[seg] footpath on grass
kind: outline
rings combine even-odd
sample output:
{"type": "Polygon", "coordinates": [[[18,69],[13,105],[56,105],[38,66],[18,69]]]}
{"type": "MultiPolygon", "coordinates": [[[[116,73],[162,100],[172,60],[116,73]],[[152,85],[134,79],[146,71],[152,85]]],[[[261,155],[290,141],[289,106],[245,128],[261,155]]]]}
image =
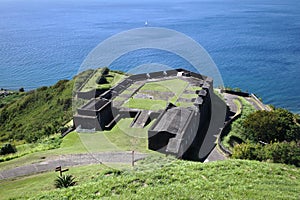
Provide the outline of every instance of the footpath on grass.
{"type": "Polygon", "coordinates": [[[102,153],[93,153],[79,154],[61,155],[53,158],[45,159],[44,161],[21,166],[11,169],[0,171],[0,180],[13,178],[30,175],[44,172],[48,171],[55,170],[56,167],[61,166],[62,168],[66,167],[93,164],[117,163],[124,164],[130,164],[133,160],[135,161],[145,158],[148,155],[146,154],[135,152],[134,155],[134,160],[131,152],[104,152],[102,153]]]}

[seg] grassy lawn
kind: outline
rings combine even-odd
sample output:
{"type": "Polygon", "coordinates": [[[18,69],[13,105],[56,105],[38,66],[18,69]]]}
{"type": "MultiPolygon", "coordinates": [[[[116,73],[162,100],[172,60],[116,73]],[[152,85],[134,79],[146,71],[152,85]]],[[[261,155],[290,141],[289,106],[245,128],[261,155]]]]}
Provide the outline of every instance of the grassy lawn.
{"type": "Polygon", "coordinates": [[[198,86],[193,86],[189,85],[191,86],[187,87],[187,90],[195,91],[200,90],[202,90],[202,87],[198,86]]]}
{"type": "Polygon", "coordinates": [[[186,107],[184,108],[188,107],[193,106],[193,103],[191,102],[176,102],[175,105],[179,107],[186,107]]]}
{"type": "Polygon", "coordinates": [[[167,101],[161,100],[143,99],[135,98],[131,98],[121,106],[126,107],[146,110],[150,110],[157,111],[165,108],[167,104],[167,101]]]}
{"type": "Polygon", "coordinates": [[[196,94],[188,94],[184,93],[179,97],[183,98],[192,99],[192,98],[196,98],[199,96],[196,94]]]}
{"type": "Polygon", "coordinates": [[[165,92],[172,92],[177,96],[179,96],[184,90],[188,85],[188,82],[184,81],[180,79],[170,79],[172,80],[167,80],[156,82],[151,82],[147,83],[140,89],[141,91],[146,90],[158,91],[165,92]]]}
{"type": "Polygon", "coordinates": [[[97,85],[97,89],[102,89],[109,88],[115,85],[126,77],[125,76],[124,74],[121,74],[113,72],[109,72],[109,76],[110,75],[114,77],[108,77],[106,78],[108,82],[109,83],[105,84],[97,85]]]}
{"type": "Polygon", "coordinates": [[[153,121],[143,129],[135,128],[130,128],[130,124],[133,119],[131,118],[127,118],[120,120],[120,122],[109,131],[98,132],[92,133],[82,133],[72,132],[63,138],[59,148],[49,150],[45,149],[41,149],[45,146],[38,145],[34,148],[30,150],[30,146],[26,147],[27,155],[19,156],[18,158],[0,163],[0,170],[8,169],[23,165],[41,161],[52,156],[81,153],[98,152],[118,151],[125,150],[136,150],[142,152],[148,152],[147,147],[147,133],[148,129],[154,121],[153,121]]]}
{"type": "Polygon", "coordinates": [[[107,139],[110,143],[114,145],[116,150],[124,150],[128,151],[135,150],[141,152],[149,152],[148,147],[148,130],[150,127],[154,122],[154,120],[149,123],[146,127],[142,128],[131,128],[130,125],[133,119],[134,118],[124,118],[126,119],[121,119],[117,125],[113,127],[111,131],[104,131],[104,133],[107,139]]]}
{"type": "MultiPolygon", "coordinates": [[[[0,195],[1,193],[0,199],[21,198],[25,198],[32,197],[33,194],[36,195],[42,192],[45,192],[51,190],[55,191],[56,190],[54,186],[54,180],[59,174],[55,172],[45,172],[47,173],[38,174],[25,177],[14,180],[0,180],[0,195]]],[[[76,179],[78,185],[82,185],[86,182],[92,181],[93,179],[101,174],[103,170],[107,170],[108,166],[97,164],[92,165],[72,167],[69,167],[67,174],[72,174],[76,179]]],[[[118,166],[118,168],[128,168],[131,166],[121,165],[123,166],[118,166]]]]}
{"type": "Polygon", "coordinates": [[[119,173],[113,173],[107,175],[108,171],[102,171],[101,166],[92,166],[81,168],[71,169],[70,174],[77,176],[79,181],[77,186],[65,189],[53,189],[52,182],[55,177],[54,173],[44,174],[24,180],[20,180],[1,186],[2,199],[10,197],[18,197],[27,199],[29,194],[33,199],[98,199],[102,198],[113,199],[264,199],[285,199],[294,200],[299,199],[299,195],[300,185],[299,181],[300,176],[299,169],[295,167],[286,165],[269,163],[263,163],[255,161],[231,160],[203,163],[178,160],[168,160],[168,157],[160,156],[158,157],[151,157],[139,163],[134,170],[123,170],[119,173]],[[27,193],[23,194],[24,189],[21,187],[26,187],[27,193]]]}
{"type": "Polygon", "coordinates": [[[120,74],[115,72],[111,72],[110,70],[109,75],[113,76],[112,77],[108,77],[106,78],[108,82],[109,83],[103,84],[97,84],[96,81],[98,77],[102,75],[102,68],[98,68],[96,73],[89,79],[81,90],[82,92],[86,92],[96,88],[99,89],[107,89],[114,85],[123,79],[125,76],[124,74],[120,74]]]}

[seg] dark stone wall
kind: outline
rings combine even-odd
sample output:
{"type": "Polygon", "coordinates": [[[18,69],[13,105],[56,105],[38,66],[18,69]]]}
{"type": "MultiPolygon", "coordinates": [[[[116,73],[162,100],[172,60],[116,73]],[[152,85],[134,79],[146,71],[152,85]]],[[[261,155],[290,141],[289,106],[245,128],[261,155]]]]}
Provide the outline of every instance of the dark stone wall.
{"type": "Polygon", "coordinates": [[[79,115],[88,116],[96,116],[96,111],[94,110],[89,110],[81,109],[77,109],[78,116],[79,115]]]}
{"type": "Polygon", "coordinates": [[[110,101],[106,106],[101,108],[101,110],[97,114],[101,129],[101,130],[105,130],[105,126],[109,124],[113,119],[114,117],[113,118],[112,107],[112,102],[110,101]]]}
{"type": "Polygon", "coordinates": [[[161,78],[165,77],[164,72],[162,71],[160,72],[155,72],[149,73],[151,79],[152,78],[161,78]]]}
{"type": "Polygon", "coordinates": [[[79,127],[79,126],[83,129],[92,129],[101,130],[101,128],[98,120],[96,116],[94,117],[89,117],[83,116],[77,115],[79,116],[74,116],[73,119],[74,125],[75,127],[79,127]]]}
{"type": "Polygon", "coordinates": [[[199,161],[200,160],[199,156],[199,152],[202,145],[206,145],[202,143],[207,133],[211,118],[211,103],[210,94],[207,94],[207,96],[204,100],[202,104],[203,105],[199,105],[200,114],[199,112],[198,115],[193,118],[198,120],[194,120],[189,124],[189,128],[188,130],[193,128],[197,133],[189,148],[187,150],[182,157],[183,159],[199,161]]]}
{"type": "Polygon", "coordinates": [[[166,71],[167,75],[168,76],[177,76],[178,71],[176,70],[168,70],[166,71]]]}
{"type": "Polygon", "coordinates": [[[202,79],[207,78],[205,77],[200,74],[194,72],[190,72],[191,76],[199,79],[202,79]]]}
{"type": "Polygon", "coordinates": [[[77,97],[83,99],[90,99],[98,97],[103,93],[107,91],[109,89],[94,89],[86,92],[82,92],[78,91],[77,93],[77,97]]]}
{"type": "Polygon", "coordinates": [[[154,130],[149,130],[148,133],[148,147],[149,149],[163,153],[166,153],[166,148],[170,138],[172,138],[176,136],[177,135],[172,134],[168,132],[162,131],[163,132],[152,131],[154,130]]]}
{"type": "Polygon", "coordinates": [[[146,73],[142,74],[138,74],[130,76],[129,78],[134,81],[139,81],[148,79],[148,78],[146,73]]]}

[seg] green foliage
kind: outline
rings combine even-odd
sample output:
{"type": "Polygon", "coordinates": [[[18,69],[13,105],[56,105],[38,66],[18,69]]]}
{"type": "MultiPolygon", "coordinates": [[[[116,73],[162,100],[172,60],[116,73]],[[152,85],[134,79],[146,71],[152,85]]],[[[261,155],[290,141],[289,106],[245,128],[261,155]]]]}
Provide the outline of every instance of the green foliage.
{"type": "Polygon", "coordinates": [[[39,152],[47,150],[59,148],[62,141],[61,137],[56,135],[55,136],[51,136],[46,138],[40,139],[35,143],[27,144],[22,144],[17,146],[17,152],[13,154],[11,154],[0,156],[0,162],[8,161],[13,159],[21,157],[35,152],[39,152]]]}
{"type": "Polygon", "coordinates": [[[295,124],[294,115],[290,112],[284,109],[277,109],[273,111],[257,111],[251,114],[247,117],[243,123],[245,130],[243,134],[246,138],[252,141],[257,142],[262,141],[268,143],[276,141],[291,141],[300,139],[300,130],[299,126],[295,124]]]}
{"type": "Polygon", "coordinates": [[[8,95],[1,97],[0,98],[0,111],[1,113],[1,108],[3,108],[7,105],[11,104],[12,103],[18,99],[20,99],[23,95],[24,97],[25,93],[13,92],[9,93],[8,94],[8,95]]]}
{"type": "Polygon", "coordinates": [[[58,176],[55,180],[55,187],[58,188],[67,188],[75,185],[76,184],[75,177],[74,177],[71,175],[61,175],[63,176],[58,176]]]}
{"type": "Polygon", "coordinates": [[[89,78],[95,71],[94,69],[90,69],[86,70],[82,72],[73,78],[77,80],[75,82],[74,85],[74,91],[78,91],[89,78]]]}
{"type": "Polygon", "coordinates": [[[294,166],[300,167],[300,142],[298,142],[298,144],[294,141],[292,142],[277,142],[264,145],[251,143],[245,143],[238,145],[235,146],[233,151],[232,158],[245,159],[253,160],[266,161],[270,160],[271,161],[277,163],[282,163],[296,165],[294,166]]]}
{"type": "Polygon", "coordinates": [[[8,143],[9,144],[6,144],[2,147],[1,147],[0,151],[0,155],[3,155],[15,153],[17,152],[17,149],[12,144],[8,143]]]}
{"type": "Polygon", "coordinates": [[[72,92],[74,80],[70,81],[66,80],[62,80],[50,87],[41,87],[36,90],[25,93],[22,97],[10,103],[0,110],[0,141],[5,142],[9,140],[23,141],[30,142],[35,142],[39,139],[57,132],[61,125],[66,123],[72,119],[72,92]]]}

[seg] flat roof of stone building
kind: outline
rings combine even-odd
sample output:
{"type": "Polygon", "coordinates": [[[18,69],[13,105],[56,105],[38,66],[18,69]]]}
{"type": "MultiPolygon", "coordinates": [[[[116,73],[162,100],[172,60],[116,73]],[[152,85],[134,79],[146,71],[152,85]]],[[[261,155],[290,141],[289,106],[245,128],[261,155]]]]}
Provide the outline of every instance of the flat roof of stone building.
{"type": "Polygon", "coordinates": [[[187,108],[179,107],[176,107],[169,109],[164,113],[162,117],[153,129],[155,131],[165,131],[174,134],[181,134],[185,125],[188,121],[189,117],[192,113],[193,111],[187,108]]]}

